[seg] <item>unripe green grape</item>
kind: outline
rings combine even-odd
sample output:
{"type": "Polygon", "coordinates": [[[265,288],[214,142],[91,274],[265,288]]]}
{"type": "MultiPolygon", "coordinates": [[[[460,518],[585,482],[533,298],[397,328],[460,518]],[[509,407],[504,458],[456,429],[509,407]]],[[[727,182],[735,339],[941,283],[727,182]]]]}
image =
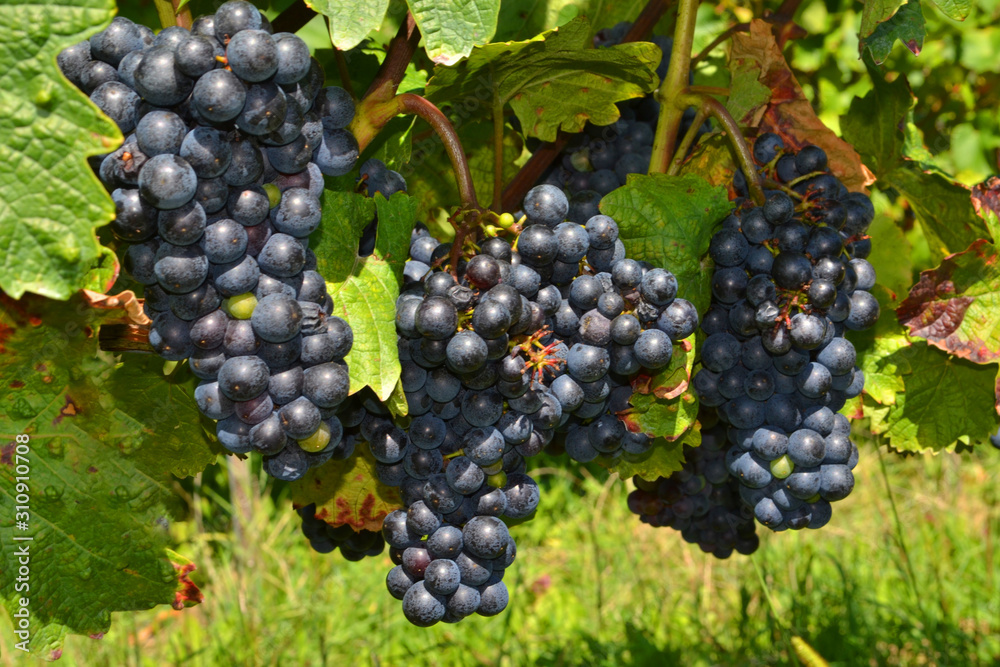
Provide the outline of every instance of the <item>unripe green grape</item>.
{"type": "Polygon", "coordinates": [[[502,470],[499,472],[487,477],[486,482],[488,485],[499,489],[504,487],[507,482],[507,474],[502,470]]]}
{"type": "Polygon", "coordinates": [[[273,183],[269,183],[262,186],[269,199],[269,205],[272,209],[276,207],[280,204],[282,197],[281,191],[277,185],[273,183]]]}
{"type": "Polygon", "coordinates": [[[231,297],[225,301],[226,311],[233,317],[237,319],[249,319],[251,316],[257,304],[257,300],[254,294],[248,292],[243,294],[231,297]]]}
{"type": "Polygon", "coordinates": [[[776,478],[781,479],[787,478],[794,470],[794,464],[787,455],[784,455],[779,458],[772,461],[770,465],[771,474],[776,478]]]}
{"type": "Polygon", "coordinates": [[[321,422],[319,427],[313,434],[306,438],[298,441],[300,448],[307,452],[313,453],[318,452],[325,448],[330,441],[330,426],[325,422],[321,422]]]}

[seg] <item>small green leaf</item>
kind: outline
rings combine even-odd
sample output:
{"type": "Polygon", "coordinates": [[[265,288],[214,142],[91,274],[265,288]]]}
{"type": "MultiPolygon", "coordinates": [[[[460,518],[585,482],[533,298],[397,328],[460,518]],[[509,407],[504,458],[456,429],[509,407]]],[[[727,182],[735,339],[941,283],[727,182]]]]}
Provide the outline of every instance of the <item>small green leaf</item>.
{"type": "Polygon", "coordinates": [[[655,70],[661,55],[658,47],[650,43],[632,43],[599,49],[593,48],[589,25],[583,18],[528,41],[497,43],[475,48],[469,57],[452,67],[436,66],[427,86],[426,96],[437,104],[456,103],[469,116],[487,117],[491,112],[491,103],[496,91],[502,104],[510,104],[527,135],[548,141],[554,139],[558,130],[580,132],[588,121],[598,125],[608,125],[619,118],[617,102],[641,96],[651,91],[658,82],[655,70]]]}
{"type": "Polygon", "coordinates": [[[18,555],[13,545],[28,545],[32,558],[30,651],[36,656],[56,659],[66,634],[96,635],[109,631],[112,612],[145,609],[166,603],[180,607],[201,597],[185,575],[191,570],[170,557],[168,523],[176,503],[170,471],[200,465],[194,463],[208,448],[203,434],[191,440],[176,434],[200,428],[197,422],[167,426],[166,419],[179,417],[170,394],[153,389],[154,381],[166,384],[151,363],[144,374],[133,371],[128,379],[114,376],[121,371],[112,356],[97,351],[97,321],[78,297],[68,304],[33,297],[16,302],[4,299],[0,314],[0,496],[8,509],[15,504],[17,477],[28,476],[29,514],[26,529],[16,527],[13,514],[0,525],[0,573],[0,598],[11,613],[26,592],[15,590],[18,555]],[[139,381],[131,397],[120,391],[118,381],[139,381]],[[26,450],[16,450],[18,436],[29,436],[26,450]],[[31,542],[14,542],[15,537],[33,537],[31,542]]]}
{"type": "MultiPolygon", "coordinates": [[[[911,0],[900,6],[895,13],[877,25],[867,36],[863,33],[860,44],[862,51],[867,49],[876,64],[882,64],[888,57],[896,40],[902,42],[914,55],[918,55],[922,49],[926,32],[925,21],[919,0],[911,0]]],[[[877,3],[881,6],[890,6],[896,3],[892,2],[887,4],[877,3]]],[[[865,27],[864,17],[863,19],[863,32],[865,27]]]]}
{"type": "Polygon", "coordinates": [[[629,257],[645,261],[673,272],[679,283],[679,296],[692,302],[703,313],[710,303],[710,262],[706,257],[714,227],[731,211],[725,188],[711,186],[696,175],[668,176],[662,174],[642,175],[633,174],[628,177],[627,184],[605,196],[600,205],[601,212],[615,219],[619,226],[620,235],[629,257]]]}
{"type": "Polygon", "coordinates": [[[621,478],[625,479],[637,475],[643,479],[650,481],[654,481],[660,477],[666,477],[684,467],[684,447],[698,447],[701,443],[701,429],[691,428],[682,439],[670,441],[660,438],[655,440],[651,449],[647,454],[637,460],[631,461],[624,455],[610,462],[606,462],[602,459],[597,460],[611,472],[617,472],[621,478]]]}
{"type": "Polygon", "coordinates": [[[398,489],[381,484],[375,474],[375,460],[365,442],[358,445],[359,451],[347,460],[332,460],[321,466],[309,470],[303,478],[291,484],[293,502],[296,508],[316,503],[316,516],[334,527],[349,525],[356,531],[367,530],[380,532],[383,520],[388,513],[403,506],[398,489]]]}
{"type": "Polygon", "coordinates": [[[389,0],[307,0],[306,4],[316,12],[328,18],[331,43],[335,47],[344,51],[349,50],[360,44],[369,33],[379,28],[389,5],[389,0]]]}
{"type": "Polygon", "coordinates": [[[635,392],[630,400],[632,408],[619,416],[631,432],[642,432],[654,437],[661,437],[674,442],[693,424],[697,416],[698,399],[689,386],[695,356],[694,347],[694,335],[688,338],[675,344],[670,364],[652,376],[641,375],[632,382],[635,392]]]}
{"type": "Polygon", "coordinates": [[[900,321],[909,331],[910,335],[927,339],[930,344],[956,356],[981,364],[992,363],[1000,359],[1000,259],[995,246],[983,239],[972,244],[968,250],[949,256],[936,268],[922,272],[919,280],[896,311],[900,321]]]}
{"type": "Polygon", "coordinates": [[[400,375],[395,326],[395,304],[409,247],[411,233],[416,217],[416,202],[404,193],[395,193],[389,201],[378,193],[373,200],[356,193],[328,191],[324,195],[323,220],[311,244],[317,256],[318,270],[326,278],[329,291],[334,301],[334,313],[350,323],[354,336],[354,345],[346,359],[351,377],[351,394],[369,385],[383,401],[389,398],[400,375]],[[374,253],[367,257],[357,257],[357,244],[362,231],[377,213],[379,222],[374,253]]]}
{"type": "Polygon", "coordinates": [[[87,157],[111,151],[123,141],[118,128],[59,73],[55,57],[64,48],[85,39],[113,17],[115,4],[110,0],[64,0],[48,3],[6,3],[3,10],[5,39],[0,44],[0,135],[0,247],[5,248],[0,265],[0,289],[17,299],[26,291],[64,300],[86,283],[87,273],[102,251],[94,230],[114,218],[114,205],[87,164],[87,157]]]}
{"type": "Polygon", "coordinates": [[[407,0],[414,18],[423,38],[424,47],[432,62],[444,65],[452,65],[470,53],[475,46],[489,43],[496,30],[501,0],[407,0]]]}

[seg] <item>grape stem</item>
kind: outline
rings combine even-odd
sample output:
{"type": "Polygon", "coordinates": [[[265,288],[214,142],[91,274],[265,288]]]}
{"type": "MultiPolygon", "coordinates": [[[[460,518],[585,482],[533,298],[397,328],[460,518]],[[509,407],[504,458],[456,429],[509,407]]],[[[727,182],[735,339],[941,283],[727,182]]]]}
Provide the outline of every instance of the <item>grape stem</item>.
{"type": "Polygon", "coordinates": [[[435,105],[423,97],[410,93],[403,93],[395,97],[400,113],[416,115],[429,124],[441,140],[452,164],[458,184],[460,198],[463,205],[478,209],[479,205],[476,196],[473,181],[465,153],[454,127],[445,114],[435,105]]]}
{"type": "MultiPolygon", "coordinates": [[[[649,173],[676,173],[694,138],[685,136],[683,150],[677,150],[676,141],[684,111],[693,106],[702,114],[714,118],[726,133],[745,174],[751,198],[758,205],[764,205],[764,194],[751,152],[736,122],[723,104],[708,94],[709,90],[703,88],[694,93],[688,86],[692,61],[691,54],[699,0],[680,0],[670,63],[666,77],[656,93],[656,98],[662,106],[656,129],[649,173]]],[[[695,131],[700,124],[692,125],[695,131]]]]}
{"type": "MultiPolygon", "coordinates": [[[[693,106],[704,111],[719,123],[729,139],[746,178],[751,199],[760,207],[764,204],[765,198],[760,175],[757,171],[751,150],[740,130],[738,124],[723,104],[714,98],[704,94],[698,95],[691,93],[686,93],[678,98],[679,103],[693,106]]],[[[683,154],[674,159],[683,159],[683,154]]]]}
{"type": "Polygon", "coordinates": [[[162,27],[165,28],[177,26],[190,29],[193,22],[190,6],[186,6],[179,10],[178,7],[181,3],[181,0],[154,0],[156,8],[162,27]]]}
{"type": "Polygon", "coordinates": [[[691,54],[699,0],[680,0],[670,61],[666,76],[654,95],[661,106],[655,133],[649,173],[666,173],[675,152],[676,140],[685,107],[681,105],[679,97],[687,87],[690,76],[691,54]]]}
{"type": "MultiPolygon", "coordinates": [[[[503,190],[500,205],[496,212],[512,212],[518,209],[527,191],[533,186],[561,152],[568,141],[570,136],[560,130],[555,141],[542,143],[503,190]]],[[[656,24],[672,3],[668,0],[649,0],[621,42],[625,43],[643,40],[649,36],[656,24]]]]}

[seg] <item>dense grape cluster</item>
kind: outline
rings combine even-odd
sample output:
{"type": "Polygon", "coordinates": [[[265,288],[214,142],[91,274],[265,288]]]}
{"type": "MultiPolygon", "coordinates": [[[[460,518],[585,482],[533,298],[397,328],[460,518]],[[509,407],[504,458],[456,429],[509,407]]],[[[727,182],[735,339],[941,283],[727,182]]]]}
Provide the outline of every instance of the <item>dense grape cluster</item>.
{"type": "Polygon", "coordinates": [[[717,407],[720,419],[729,425],[728,470],[741,481],[740,494],[761,523],[775,530],[818,528],[830,521],[831,502],[843,499],[853,490],[858,451],[849,438],[849,421],[839,412],[847,400],[862,393],[864,374],[856,365],[856,352],[844,333],[870,328],[879,316],[879,304],[869,291],[875,284],[875,272],[867,258],[871,245],[865,233],[875,214],[870,200],[863,194],[851,193],[828,171],[826,154],[818,147],[808,145],[796,153],[786,149],[778,136],[766,133],[757,139],[752,152],[761,169],[779,187],[767,193],[765,206],[758,207],[743,199],[712,239],[709,252],[716,265],[712,278],[712,305],[701,323],[707,337],[701,351],[702,368],[693,380],[703,405],[717,407]]]}
{"type": "Polygon", "coordinates": [[[354,340],[347,322],[331,315],[333,305],[307,240],[320,223],[323,175],[342,175],[354,168],[359,146],[346,127],[354,116],[354,100],[341,88],[323,86],[324,74],[303,40],[290,33],[273,34],[266,18],[247,1],[224,2],[214,15],[197,18],[190,30],[173,26],[157,34],[120,16],[90,40],[65,49],[57,58],[63,73],[116,122],[127,139],[119,149],[95,160],[95,169],[117,205],[113,233],[129,245],[122,262],[131,278],[144,286],[145,310],[152,320],[149,342],[166,360],[187,360],[193,373],[203,381],[194,392],[200,411],[217,422],[218,439],[230,452],[265,454],[264,470],[280,480],[292,480],[350,447],[337,414],[348,393],[348,370],[343,360],[354,340]]]}
{"type": "MultiPolygon", "coordinates": [[[[646,174],[649,168],[660,104],[652,93],[643,97],[617,104],[621,116],[614,124],[603,126],[588,124],[582,133],[572,135],[565,150],[540,181],[562,188],[570,198],[569,220],[583,224],[598,212],[598,206],[603,196],[624,185],[629,174],[646,174]]],[[[631,27],[632,23],[624,22],[598,32],[594,37],[595,46],[604,47],[619,44],[631,27]]],[[[672,38],[654,35],[650,40],[661,48],[663,56],[656,72],[661,80],[665,77],[670,61],[672,38]]],[[[695,112],[689,108],[684,115],[679,132],[682,136],[694,120],[695,112]]],[[[702,130],[706,131],[710,126],[707,122],[702,130]]]]}
{"type": "Polygon", "coordinates": [[[674,342],[690,335],[697,326],[697,312],[691,303],[676,297],[677,283],[672,273],[626,258],[615,221],[597,214],[583,225],[566,221],[569,203],[560,189],[545,184],[530,191],[524,201],[525,218],[514,244],[495,236],[462,254],[455,278],[448,265],[452,244],[439,242],[420,228],[414,233],[396,318],[403,383],[411,420],[406,431],[387,419],[374,419],[365,426],[381,482],[400,487],[406,509],[392,513],[385,519],[384,534],[397,565],[386,580],[391,593],[402,600],[405,616],[417,625],[456,621],[473,612],[492,616],[508,603],[502,572],[513,562],[515,546],[503,520],[530,518],[540,499],[539,487],[526,472],[525,459],[537,454],[557,436],[565,440],[566,451],[577,461],[644,454],[652,442],[646,434],[630,432],[616,414],[628,408],[632,379],[643,371],[654,371],[670,363],[674,342]]]}
{"type": "Polygon", "coordinates": [[[310,504],[297,510],[302,522],[302,531],[313,549],[320,553],[330,553],[339,548],[344,558],[350,561],[359,561],[366,557],[378,556],[384,551],[385,543],[380,532],[363,530],[357,531],[347,524],[334,528],[322,519],[316,517],[316,504],[310,504]]]}
{"type": "Polygon", "coordinates": [[[637,476],[633,480],[637,488],[628,495],[628,508],[640,517],[641,521],[655,527],[667,526],[679,531],[684,540],[721,559],[727,558],[735,551],[746,556],[753,553],[759,544],[752,510],[742,503],[739,491],[739,482],[728,473],[725,458],[728,447],[726,427],[718,425],[701,430],[701,445],[695,448],[684,447],[684,468],[666,477],[661,477],[654,481],[647,481],[637,476]]]}

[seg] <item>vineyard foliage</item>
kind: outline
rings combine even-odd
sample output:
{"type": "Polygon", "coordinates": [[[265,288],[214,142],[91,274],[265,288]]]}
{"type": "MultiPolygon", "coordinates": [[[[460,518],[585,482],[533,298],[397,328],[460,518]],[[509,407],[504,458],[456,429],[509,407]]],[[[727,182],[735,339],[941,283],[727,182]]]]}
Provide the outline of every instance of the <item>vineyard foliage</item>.
{"type": "MultiPolygon", "coordinates": [[[[166,364],[155,355],[101,350],[101,341],[129,324],[125,310],[93,296],[142,290],[120,271],[120,245],[107,229],[115,207],[86,160],[115,149],[123,139],[114,123],[61,75],[56,53],[106,27],[117,10],[112,0],[60,0],[3,6],[5,36],[0,43],[0,219],[0,488],[6,507],[13,505],[15,437],[30,433],[33,521],[36,628],[30,649],[41,656],[58,657],[66,634],[99,635],[110,630],[112,612],[199,603],[201,594],[189,575],[194,566],[170,550],[168,525],[184,518],[174,480],[197,474],[226,455],[192,398],[198,381],[185,364],[166,364]]],[[[928,3],[866,0],[864,6],[839,0],[801,3],[794,16],[754,15],[748,4],[699,7],[693,52],[697,53],[731,25],[747,24],[693,67],[695,85],[728,92],[722,100],[747,138],[776,131],[792,149],[812,143],[826,150],[832,170],[850,190],[869,192],[878,213],[870,229],[881,316],[872,330],[851,334],[866,381],[864,393],[842,409],[899,453],[961,451],[989,442],[1000,413],[1000,271],[996,244],[1000,230],[997,105],[1000,5],[990,0],[928,3]]],[[[328,81],[362,94],[373,80],[391,36],[410,11],[424,38],[398,89],[422,94],[448,114],[464,147],[480,204],[501,201],[498,184],[509,184],[540,143],[618,119],[618,104],[656,91],[661,49],[647,40],[594,49],[594,33],[638,16],[645,2],[452,0],[367,1],[308,0],[319,16],[299,31],[325,69],[328,81]],[[502,128],[502,164],[495,174],[494,128],[502,128]]],[[[368,198],[354,191],[356,173],[327,179],[322,222],[311,243],[336,310],[355,332],[349,363],[351,394],[368,387],[399,416],[405,416],[396,343],[395,306],[414,223],[450,235],[449,217],[460,202],[448,155],[424,122],[397,117],[368,142],[361,159],[377,157],[405,176],[409,192],[368,198]],[[373,254],[360,257],[353,242],[376,215],[380,224],[373,254]]],[[[729,209],[737,157],[715,125],[674,174],[635,175],[603,199],[601,211],[617,220],[628,255],[674,272],[683,296],[704,313],[711,299],[709,241],[729,209]]],[[[607,462],[610,471],[651,480],[682,468],[684,447],[699,444],[698,399],[689,384],[703,337],[701,332],[676,345],[673,362],[638,389],[626,422],[658,437],[648,459],[607,462]]],[[[330,524],[378,531],[383,517],[401,505],[398,493],[374,480],[373,459],[359,456],[320,467],[292,485],[296,506],[314,504],[330,524]]],[[[11,614],[17,609],[13,521],[0,519],[0,596],[11,614]]],[[[117,12],[147,25],[159,25],[153,3],[120,3],[117,12]]],[[[667,11],[652,33],[672,35],[676,13],[667,11]]],[[[195,16],[215,8],[206,0],[185,3],[195,16]]],[[[291,3],[276,1],[264,9],[273,20],[291,3]]]]}

